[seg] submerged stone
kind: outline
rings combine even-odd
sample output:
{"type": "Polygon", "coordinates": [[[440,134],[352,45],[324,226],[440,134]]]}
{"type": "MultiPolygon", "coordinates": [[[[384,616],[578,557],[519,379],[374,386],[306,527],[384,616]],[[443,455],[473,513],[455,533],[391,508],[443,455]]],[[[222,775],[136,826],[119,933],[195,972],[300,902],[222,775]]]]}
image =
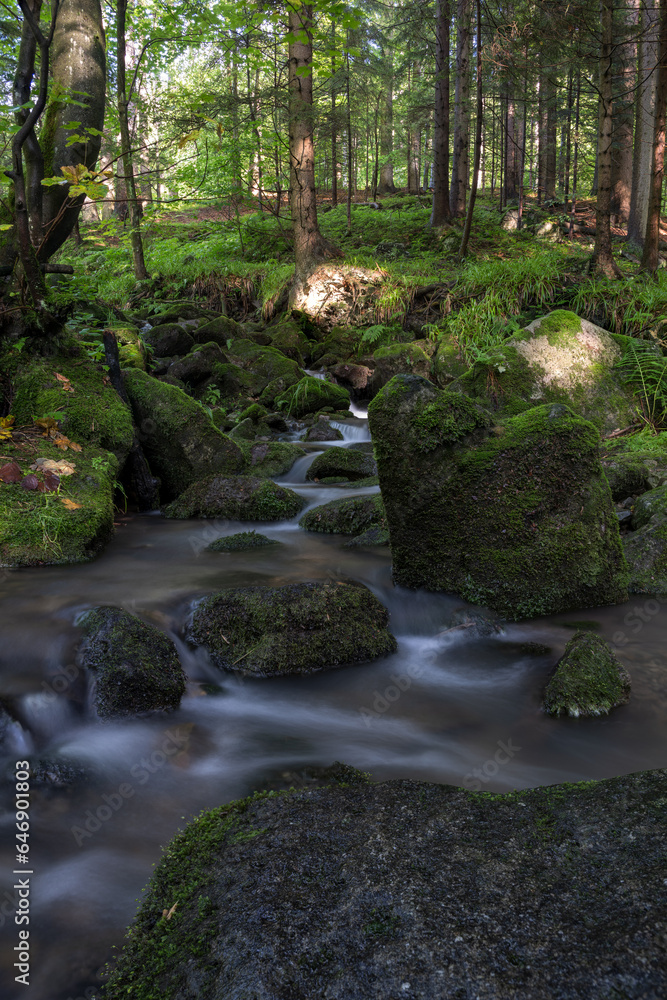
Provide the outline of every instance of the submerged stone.
{"type": "Polygon", "coordinates": [[[185,690],[185,677],[173,641],[157,628],[117,607],[99,607],[84,613],[77,622],[86,637],[79,653],[82,665],[95,672],[95,704],[98,714],[103,718],[129,716],[150,711],[176,709],[185,690]]]}
{"type": "Polygon", "coordinates": [[[242,532],[220,538],[215,541],[208,546],[208,551],[221,552],[232,552],[243,551],[282,544],[275,539],[271,539],[266,536],[254,531],[242,532]]]}
{"type": "Polygon", "coordinates": [[[491,414],[463,395],[441,391],[417,376],[397,376],[377,395],[369,407],[369,421],[377,458],[381,490],[389,525],[395,582],[400,585],[449,592],[515,620],[572,608],[618,603],[627,599],[627,568],[622,551],[617,518],[598,455],[599,437],[596,428],[564,406],[541,405],[507,421],[504,427],[491,428],[491,414]]]}
{"type": "Polygon", "coordinates": [[[256,521],[275,521],[293,517],[306,505],[306,500],[290,489],[284,488],[269,480],[250,476],[210,476],[193,484],[163,511],[166,517],[179,519],[192,518],[227,518],[231,520],[256,521]]]}
{"type": "Polygon", "coordinates": [[[658,770],[604,780],[491,795],[425,782],[398,780],[375,784],[347,781],[343,786],[264,793],[202,814],[173,839],[157,868],[119,960],[101,994],[107,1000],[123,997],[224,1000],[291,998],[307,1000],[391,1000],[404,996],[429,1000],[556,1000],[600,1000],[613,997],[656,998],[665,995],[664,928],[667,921],[667,902],[662,888],[667,771],[658,770]]]}
{"type": "Polygon", "coordinates": [[[367,587],[350,581],[339,581],[335,584],[303,583],[274,588],[252,587],[225,590],[206,598],[197,605],[186,631],[187,641],[206,646],[213,661],[218,667],[256,676],[272,676],[286,674],[307,674],[353,662],[372,660],[396,651],[396,641],[387,628],[388,612],[367,587]]]}
{"type": "Polygon", "coordinates": [[[549,715],[592,716],[608,714],[611,709],[627,702],[630,694],[630,679],[625,669],[604,640],[593,632],[579,631],[570,639],[554,674],[546,688],[543,707],[549,715]]]}

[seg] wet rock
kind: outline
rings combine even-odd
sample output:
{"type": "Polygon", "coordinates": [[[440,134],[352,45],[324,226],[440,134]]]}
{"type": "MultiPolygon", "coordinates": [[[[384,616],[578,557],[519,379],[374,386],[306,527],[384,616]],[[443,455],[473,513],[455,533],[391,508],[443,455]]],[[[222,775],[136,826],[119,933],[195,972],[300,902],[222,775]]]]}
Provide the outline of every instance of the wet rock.
{"type": "Polygon", "coordinates": [[[248,531],[222,537],[209,545],[207,550],[217,552],[232,552],[243,551],[270,546],[280,545],[281,543],[254,531],[248,531]]]}
{"type": "Polygon", "coordinates": [[[276,407],[290,417],[298,419],[309,413],[316,412],[326,407],[331,407],[335,410],[348,410],[350,403],[349,392],[341,386],[310,376],[306,376],[274,398],[276,407]]]}
{"type": "Polygon", "coordinates": [[[245,465],[245,459],[238,445],[219,431],[204,408],[175,386],[167,385],[139,371],[125,371],[124,380],[137,425],[141,433],[141,443],[153,473],[161,478],[161,499],[169,500],[179,495],[192,483],[204,476],[216,473],[232,474],[241,471],[245,465]]]}
{"type": "Polygon", "coordinates": [[[503,627],[499,622],[480,612],[469,609],[459,609],[450,616],[446,630],[447,632],[456,630],[465,631],[467,635],[473,638],[482,638],[503,633],[503,627]]]}
{"type": "Polygon", "coordinates": [[[246,441],[240,441],[239,445],[247,461],[249,473],[255,476],[273,478],[287,473],[298,459],[303,457],[307,453],[297,444],[289,442],[276,442],[272,441],[251,443],[246,441]]]}
{"type": "Polygon", "coordinates": [[[593,632],[579,631],[570,639],[554,674],[546,688],[543,705],[545,711],[550,715],[593,716],[608,714],[611,709],[627,702],[630,695],[630,679],[625,669],[604,640],[593,632]]]}
{"type": "Polygon", "coordinates": [[[312,349],[312,360],[320,365],[329,364],[336,364],[342,361],[347,361],[356,352],[361,336],[361,332],[358,328],[336,325],[331,330],[322,342],[312,349]]]}
{"type": "Polygon", "coordinates": [[[465,396],[436,389],[430,382],[414,376],[396,376],[370,404],[369,419],[391,539],[394,580],[400,585],[456,594],[471,604],[486,606],[512,620],[574,608],[617,603],[626,599],[627,575],[615,512],[598,457],[598,431],[564,406],[539,406],[508,420],[504,426],[493,428],[491,414],[465,396]]]}
{"type": "Polygon", "coordinates": [[[650,522],[653,516],[656,515],[663,517],[667,517],[667,486],[663,486],[645,493],[638,497],[634,505],[632,512],[632,529],[636,530],[643,527],[650,522]]]}
{"type": "Polygon", "coordinates": [[[625,537],[623,545],[630,572],[629,592],[634,593],[657,594],[667,594],[667,513],[661,515],[656,513],[636,531],[629,534],[625,537]]]}
{"type": "Polygon", "coordinates": [[[83,666],[95,672],[95,704],[98,714],[103,718],[130,716],[145,712],[178,708],[185,689],[185,677],[173,641],[158,629],[117,607],[99,607],[85,613],[76,621],[86,637],[79,651],[80,661],[83,666]]]}
{"type": "Polygon", "coordinates": [[[253,441],[257,435],[256,426],[250,418],[247,418],[239,421],[229,433],[229,436],[233,439],[239,441],[253,441]]]}
{"type": "Polygon", "coordinates": [[[204,383],[212,382],[214,370],[217,365],[226,363],[227,359],[217,344],[208,343],[195,349],[183,358],[171,365],[168,371],[168,375],[183,382],[193,391],[197,390],[204,383]]]}
{"type": "MultiPolygon", "coordinates": [[[[620,502],[630,495],[635,497],[657,488],[667,485],[667,434],[664,434],[665,444],[662,448],[643,452],[635,446],[627,449],[619,448],[605,448],[602,453],[602,465],[615,501],[620,502]]],[[[662,442],[663,434],[659,434],[657,443],[662,442]]]]}
{"type": "Polygon", "coordinates": [[[150,331],[144,334],[144,340],[153,350],[153,355],[157,358],[164,358],[176,355],[187,355],[194,345],[194,339],[184,327],[174,322],[153,327],[150,331]]]}
{"type": "Polygon", "coordinates": [[[343,440],[343,434],[339,429],[332,426],[328,420],[321,418],[308,429],[304,439],[306,441],[326,441],[343,440]]]}
{"type": "Polygon", "coordinates": [[[413,343],[396,343],[377,349],[373,355],[375,366],[372,375],[370,386],[370,395],[374,396],[396,375],[404,373],[417,375],[428,378],[431,371],[431,360],[421,347],[413,343]]]}
{"type": "Polygon", "coordinates": [[[301,519],[298,525],[306,531],[358,535],[370,528],[386,528],[382,499],[380,494],[370,496],[341,498],[311,509],[301,519]]]}
{"type": "Polygon", "coordinates": [[[196,994],[211,1000],[251,997],[341,1000],[466,998],[590,1000],[606,997],[658,998],[664,994],[664,933],[667,905],[655,882],[664,870],[664,824],[667,772],[651,771],[600,781],[541,788],[490,796],[442,785],[404,780],[269,793],[223,806],[196,819],[172,841],[156,871],[103,996],[107,1000],[146,994],[184,1000],[196,994]],[[177,920],[163,918],[178,901],[177,920]]]}
{"type": "Polygon", "coordinates": [[[384,546],[389,546],[389,532],[387,528],[381,524],[377,524],[370,527],[363,532],[344,544],[343,548],[348,548],[384,546]]]}
{"type": "Polygon", "coordinates": [[[622,357],[622,349],[612,334],[567,310],[557,310],[532,323],[524,330],[485,352],[485,360],[476,362],[457,384],[463,391],[482,400],[489,407],[512,415],[543,403],[563,403],[592,422],[604,433],[630,426],[635,421],[635,403],[632,393],[619,379],[612,368],[622,357]]]}
{"type": "Polygon", "coordinates": [[[306,480],[323,480],[329,477],[342,477],[346,480],[357,480],[376,475],[377,467],[373,456],[355,448],[330,448],[317,456],[306,472],[306,480]]]}
{"type": "Polygon", "coordinates": [[[206,598],[196,607],[186,631],[187,641],[206,646],[214,663],[222,669],[233,669],[252,676],[273,676],[287,674],[307,674],[353,662],[372,660],[396,651],[396,641],[387,629],[388,612],[366,586],[348,581],[339,581],[333,584],[303,583],[274,588],[252,587],[225,590],[206,598]]]}
{"type": "Polygon", "coordinates": [[[330,370],[335,379],[345,387],[353,390],[363,398],[365,394],[366,389],[373,374],[373,370],[363,365],[346,362],[334,365],[330,370]]]}
{"type": "Polygon", "coordinates": [[[257,477],[243,476],[228,477],[222,476],[210,476],[192,484],[180,497],[163,510],[166,517],[182,519],[189,518],[224,518],[247,521],[276,521],[293,517],[302,509],[306,502],[301,496],[268,480],[257,477]]]}

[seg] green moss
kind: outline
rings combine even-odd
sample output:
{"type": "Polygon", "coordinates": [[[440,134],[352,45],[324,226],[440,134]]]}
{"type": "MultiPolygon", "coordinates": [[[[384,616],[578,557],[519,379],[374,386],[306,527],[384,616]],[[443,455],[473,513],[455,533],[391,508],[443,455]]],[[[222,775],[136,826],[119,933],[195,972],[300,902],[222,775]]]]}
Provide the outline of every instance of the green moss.
{"type": "Polygon", "coordinates": [[[178,519],[215,517],[247,521],[275,521],[292,518],[302,509],[306,502],[301,496],[270,481],[254,477],[239,476],[235,477],[209,476],[193,484],[175,501],[165,508],[165,516],[178,519]]]}
{"type": "Polygon", "coordinates": [[[189,642],[206,646],[214,663],[222,669],[233,669],[256,676],[269,676],[294,673],[307,674],[351,662],[371,660],[396,650],[396,640],[387,630],[388,612],[364,585],[340,581],[335,584],[293,584],[276,588],[251,587],[225,590],[203,600],[194,611],[186,636],[189,642]],[[309,638],[304,643],[304,632],[309,638]]]}
{"type": "Polygon", "coordinates": [[[305,450],[297,444],[289,442],[263,442],[259,441],[253,442],[241,440],[237,442],[246,460],[248,467],[248,472],[255,476],[264,477],[272,479],[288,472],[297,460],[306,454],[305,450]]]}
{"type": "Polygon", "coordinates": [[[630,689],[630,680],[624,668],[601,637],[591,632],[577,632],[567,644],[564,655],[559,664],[545,691],[544,706],[546,713],[557,716],[563,714],[576,717],[606,714],[613,708],[628,701],[630,689]]]}
{"type": "Polygon", "coordinates": [[[242,532],[220,538],[208,546],[208,551],[221,552],[233,552],[250,550],[264,547],[277,545],[281,543],[267,537],[254,531],[242,532]]]}
{"type": "Polygon", "coordinates": [[[339,448],[333,447],[327,449],[321,454],[316,457],[306,472],[306,478],[311,481],[316,480],[322,480],[332,477],[344,477],[342,481],[364,479],[375,475],[377,471],[376,464],[371,454],[352,448],[339,448]]]}
{"type": "Polygon", "coordinates": [[[530,338],[535,335],[546,336],[551,346],[569,346],[581,328],[581,319],[573,312],[566,310],[555,310],[539,320],[535,334],[530,334],[530,338]]]}
{"type": "Polygon", "coordinates": [[[654,513],[649,521],[624,538],[624,551],[630,567],[630,580],[629,589],[631,593],[667,594],[667,515],[663,513],[654,513]]]}
{"type": "Polygon", "coordinates": [[[383,504],[380,494],[371,496],[342,498],[314,508],[306,513],[299,522],[300,527],[307,531],[356,535],[373,526],[386,527],[383,504]]]}
{"type": "Polygon", "coordinates": [[[309,413],[313,413],[330,406],[335,410],[349,410],[350,396],[347,390],[330,382],[310,376],[306,376],[276,397],[275,402],[277,408],[283,411],[289,416],[299,418],[309,413]]]}

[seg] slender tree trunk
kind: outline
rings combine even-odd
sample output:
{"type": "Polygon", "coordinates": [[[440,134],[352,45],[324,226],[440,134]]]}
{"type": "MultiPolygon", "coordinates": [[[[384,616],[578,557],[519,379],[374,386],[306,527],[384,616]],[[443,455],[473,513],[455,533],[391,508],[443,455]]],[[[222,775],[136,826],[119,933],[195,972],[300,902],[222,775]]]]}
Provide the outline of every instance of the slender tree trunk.
{"type": "Polygon", "coordinates": [[[472,223],[473,212],[477,193],[482,141],[483,100],[482,89],[482,35],[481,12],[481,0],[476,0],[477,44],[476,100],[476,127],[471,190],[463,234],[459,252],[459,259],[464,260],[467,252],[472,223]]]}
{"type": "Polygon", "coordinates": [[[660,9],[658,72],[656,90],[655,118],[650,195],[646,231],[641,264],[641,269],[651,274],[657,271],[659,260],[658,252],[659,240],[660,212],[664,171],[665,143],[665,125],[667,102],[667,0],[660,0],[660,9]]]}
{"type": "Polygon", "coordinates": [[[452,216],[457,217],[463,216],[465,212],[469,167],[469,116],[470,60],[470,27],[472,0],[457,0],[457,51],[455,95],[454,151],[450,195],[450,208],[452,216]]]}
{"type": "Polygon", "coordinates": [[[574,235],[574,226],[578,188],[578,164],[579,142],[580,108],[581,80],[581,68],[577,69],[577,80],[575,110],[574,144],[573,161],[572,190],[572,197],[569,227],[569,236],[572,241],[574,235]]]}
{"type": "Polygon", "coordinates": [[[384,100],[382,106],[382,111],[380,131],[381,157],[383,161],[380,171],[378,190],[379,195],[393,194],[396,190],[394,182],[394,169],[391,157],[393,152],[393,49],[382,52],[383,62],[386,67],[386,85],[384,89],[384,100]]]}
{"type": "Polygon", "coordinates": [[[332,174],[331,197],[332,207],[336,207],[338,203],[337,153],[336,95],[334,82],[336,69],[335,62],[335,43],[336,33],[335,22],[332,22],[332,43],[331,66],[331,140],[332,174]]]}
{"type": "Polygon", "coordinates": [[[148,274],[145,264],[135,177],[132,160],[128,114],[129,101],[126,86],[126,24],[127,0],[117,0],[117,99],[120,127],[124,179],[128,194],[134,272],[136,280],[147,280],[148,274]]]}
{"type": "Polygon", "coordinates": [[[621,277],[621,272],[613,257],[611,238],[611,181],[613,128],[612,107],[613,88],[612,77],[613,28],[613,0],[602,0],[601,8],[601,43],[599,60],[598,107],[598,185],[596,215],[596,232],[594,252],[591,261],[591,272],[609,278],[621,277]]]}
{"type": "Polygon", "coordinates": [[[573,69],[571,66],[568,73],[567,98],[566,146],[565,156],[564,177],[564,209],[567,214],[569,201],[570,185],[571,161],[572,143],[572,114],[574,98],[574,90],[573,69]]]}
{"type": "Polygon", "coordinates": [[[613,128],[614,140],[612,150],[612,216],[615,224],[626,224],[629,218],[632,184],[634,99],[636,83],[637,46],[636,37],[636,18],[632,0],[625,0],[625,6],[616,12],[614,36],[617,41],[614,49],[613,64],[614,77],[613,128]]]}
{"type": "Polygon", "coordinates": [[[436,70],[433,163],[434,192],[430,226],[439,227],[451,221],[449,178],[449,159],[450,119],[449,112],[450,90],[449,55],[451,14],[448,0],[437,0],[436,15],[436,70]]]}
{"type": "Polygon", "coordinates": [[[642,250],[645,235],[648,212],[653,142],[655,89],[657,75],[655,71],[658,60],[658,27],[657,10],[654,4],[645,0],[634,0],[639,7],[640,29],[638,43],[638,65],[637,70],[638,84],[635,102],[635,121],[631,197],[628,224],[628,246],[636,250],[642,250]]]}
{"type": "MultiPolygon", "coordinates": [[[[352,122],[350,92],[350,73],[349,50],[346,53],[346,87],[347,109],[347,133],[348,155],[348,181],[347,204],[347,232],[351,233],[351,207],[354,188],[353,156],[352,141],[352,122]]],[[[348,33],[348,48],[349,46],[349,31],[348,33]]]]}

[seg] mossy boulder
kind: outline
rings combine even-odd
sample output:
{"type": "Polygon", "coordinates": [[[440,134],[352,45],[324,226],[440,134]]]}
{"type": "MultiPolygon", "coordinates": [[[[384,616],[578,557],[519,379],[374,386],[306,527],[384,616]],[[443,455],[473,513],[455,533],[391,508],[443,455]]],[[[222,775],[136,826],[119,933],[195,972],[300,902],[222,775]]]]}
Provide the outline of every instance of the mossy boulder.
{"type": "Polygon", "coordinates": [[[288,472],[297,460],[306,454],[303,448],[291,442],[259,441],[252,443],[240,440],[239,445],[246,459],[249,473],[264,478],[274,478],[288,472]]]}
{"type": "Polygon", "coordinates": [[[637,499],[633,508],[631,526],[634,531],[647,525],[654,515],[667,516],[667,486],[663,486],[640,495],[637,499]]]}
{"type": "Polygon", "coordinates": [[[355,448],[341,448],[331,447],[316,457],[306,472],[306,480],[323,480],[332,477],[343,477],[343,480],[358,480],[377,475],[377,466],[372,455],[355,448]]]}
{"type": "Polygon", "coordinates": [[[167,371],[170,378],[178,380],[186,385],[190,391],[196,394],[206,390],[214,381],[214,372],[218,366],[226,363],[228,359],[217,344],[210,342],[200,346],[196,347],[188,354],[171,365],[167,371]]]}
{"type": "Polygon", "coordinates": [[[301,583],[274,588],[252,587],[225,590],[206,598],[196,607],[186,632],[186,639],[194,645],[205,645],[213,661],[220,669],[234,669],[252,676],[273,676],[287,674],[307,674],[353,662],[372,660],[396,651],[396,641],[387,628],[389,613],[367,587],[350,581],[339,581],[333,584],[301,583]]]}
{"type": "Polygon", "coordinates": [[[370,382],[370,395],[373,396],[395,376],[402,373],[418,375],[427,378],[431,375],[431,359],[420,346],[414,343],[395,343],[378,349],[373,353],[374,366],[370,382]]]}
{"type": "Polygon", "coordinates": [[[282,544],[276,540],[256,532],[254,531],[242,532],[220,538],[213,542],[207,547],[209,551],[218,552],[231,552],[246,551],[269,546],[274,546],[282,544]]]}
{"type": "Polygon", "coordinates": [[[257,435],[257,427],[249,417],[238,422],[229,433],[230,438],[238,442],[243,441],[253,441],[257,435]]]}
{"type": "Polygon", "coordinates": [[[667,431],[654,434],[641,432],[631,436],[603,442],[602,457],[602,464],[615,500],[622,501],[630,496],[638,496],[656,488],[667,486],[667,431]]]}
{"type": "Polygon", "coordinates": [[[152,348],[153,354],[156,358],[164,358],[179,355],[187,355],[193,347],[195,342],[192,336],[182,325],[175,323],[157,325],[144,334],[144,341],[152,348]]]}
{"type": "Polygon", "coordinates": [[[608,714],[611,709],[627,702],[630,694],[630,679],[623,666],[603,639],[593,632],[579,631],[570,640],[553,676],[546,687],[543,707],[548,714],[556,716],[565,715],[576,717],[608,714]]]}
{"type": "Polygon", "coordinates": [[[457,342],[454,337],[444,336],[437,341],[435,354],[431,357],[431,371],[430,378],[440,389],[445,389],[467,372],[470,367],[464,358],[457,342]]]}
{"type": "Polygon", "coordinates": [[[145,371],[146,363],[146,349],[138,330],[130,325],[120,327],[113,327],[112,331],[118,343],[120,363],[122,367],[134,367],[145,371]]]}
{"type": "Polygon", "coordinates": [[[95,704],[98,714],[103,718],[112,718],[177,708],[185,691],[186,679],[173,641],[157,628],[117,607],[97,607],[83,614],[77,621],[86,637],[79,651],[81,665],[95,672],[95,704]]]}
{"type": "Polygon", "coordinates": [[[15,416],[16,426],[33,424],[34,419],[50,414],[58,414],[58,426],[62,433],[80,445],[87,443],[102,450],[113,452],[122,467],[133,442],[132,414],[105,378],[105,371],[86,357],[42,356],[19,356],[8,353],[0,361],[0,367],[11,382],[13,398],[11,412],[15,416]],[[68,381],[70,389],[65,388],[68,381]]]}
{"type": "Polygon", "coordinates": [[[338,428],[332,426],[328,419],[321,417],[309,428],[304,437],[304,440],[310,442],[343,440],[344,436],[338,428]]]}
{"type": "Polygon", "coordinates": [[[337,325],[333,327],[324,340],[312,349],[312,361],[322,363],[325,356],[333,363],[347,360],[355,355],[361,338],[361,332],[358,328],[337,325]]]}
{"type": "Polygon", "coordinates": [[[256,382],[251,373],[244,370],[241,366],[229,362],[214,364],[210,385],[219,390],[223,402],[229,408],[239,406],[246,407],[254,395],[256,387],[256,382]]]}
{"type": "Polygon", "coordinates": [[[216,314],[212,311],[191,300],[182,300],[162,304],[159,309],[149,309],[142,317],[154,326],[161,324],[185,322],[195,324],[215,318],[216,314]]]}
{"type": "Polygon", "coordinates": [[[667,907],[662,889],[667,771],[657,770],[608,779],[494,794],[407,779],[368,784],[343,774],[344,785],[266,792],[202,813],[172,840],[156,869],[118,961],[102,991],[103,1000],[180,1000],[197,995],[212,1000],[268,998],[320,1000],[393,1000],[402,996],[431,1000],[604,1000],[655,1000],[664,995],[664,930],[667,907]]]}
{"type": "Polygon", "coordinates": [[[279,351],[288,358],[294,361],[303,368],[306,360],[310,358],[313,345],[308,340],[299,326],[293,319],[283,318],[279,323],[268,328],[265,332],[271,336],[271,346],[279,351]]]}
{"type": "Polygon", "coordinates": [[[287,415],[298,419],[310,413],[314,413],[326,407],[330,407],[334,410],[348,411],[350,403],[350,396],[347,390],[323,379],[319,379],[312,376],[305,376],[275,397],[275,406],[287,415]]]}
{"type": "Polygon", "coordinates": [[[383,503],[380,494],[369,496],[341,498],[309,510],[299,521],[299,525],[306,531],[357,535],[374,526],[386,528],[383,503]]]}
{"type": "Polygon", "coordinates": [[[294,384],[302,378],[304,373],[296,362],[288,358],[278,350],[273,347],[260,346],[248,339],[234,340],[229,347],[230,359],[245,369],[253,377],[253,396],[259,396],[275,379],[284,379],[286,385],[294,384]]]}
{"type": "Polygon", "coordinates": [[[219,431],[204,408],[178,388],[159,381],[142,372],[126,370],[124,374],[124,382],[141,435],[142,446],[154,474],[160,477],[162,499],[168,500],[178,496],[192,483],[206,475],[216,473],[229,475],[241,471],[245,465],[245,459],[238,445],[219,431]]]}
{"type": "Polygon", "coordinates": [[[330,367],[330,372],[338,383],[351,390],[360,398],[366,398],[368,394],[367,390],[371,381],[373,372],[372,368],[359,364],[348,362],[341,362],[330,367]]]}
{"type": "Polygon", "coordinates": [[[226,348],[230,340],[242,339],[245,332],[241,324],[226,316],[218,316],[199,326],[193,333],[194,340],[197,344],[216,343],[222,348],[226,348]]]}
{"type": "Polygon", "coordinates": [[[629,589],[631,593],[667,594],[667,513],[653,513],[649,520],[636,530],[626,536],[623,543],[625,555],[630,569],[630,578],[629,589]]]}
{"type": "Polygon", "coordinates": [[[417,376],[397,376],[375,397],[369,408],[369,422],[376,453],[381,490],[390,531],[394,578],[399,585],[453,593],[474,604],[487,605],[511,620],[568,609],[617,603],[627,598],[627,574],[613,502],[599,460],[599,435],[595,427],[562,405],[542,405],[508,420],[503,428],[492,428],[491,414],[466,396],[441,390],[417,376]]]}
{"type": "Polygon", "coordinates": [[[384,526],[380,524],[373,525],[344,544],[343,548],[375,547],[389,545],[389,532],[385,522],[384,526]]]}
{"type": "Polygon", "coordinates": [[[520,333],[509,338],[499,346],[486,351],[486,358],[477,362],[455,383],[466,393],[483,400],[487,406],[512,415],[540,404],[552,402],[565,404],[592,422],[604,433],[629,426],[634,422],[636,406],[632,394],[616,375],[612,367],[621,359],[622,351],[612,334],[567,310],[558,310],[536,320],[520,333]]]}
{"type": "Polygon", "coordinates": [[[274,521],[292,518],[302,509],[306,502],[301,496],[268,480],[253,476],[210,476],[192,484],[188,489],[165,509],[165,516],[172,518],[223,518],[246,521],[274,521]]]}

